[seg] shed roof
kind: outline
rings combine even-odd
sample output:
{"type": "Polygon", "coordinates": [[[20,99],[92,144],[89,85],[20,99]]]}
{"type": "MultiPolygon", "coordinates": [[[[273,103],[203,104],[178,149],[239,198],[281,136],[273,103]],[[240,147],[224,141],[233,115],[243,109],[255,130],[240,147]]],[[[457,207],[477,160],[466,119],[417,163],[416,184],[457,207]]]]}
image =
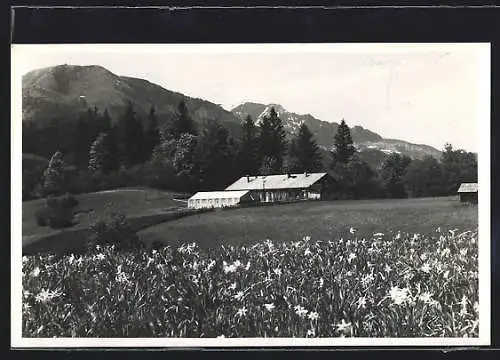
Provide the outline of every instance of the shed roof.
{"type": "Polygon", "coordinates": [[[478,183],[462,183],[459,188],[457,192],[460,193],[469,193],[478,192],[478,183]]]}
{"type": "Polygon", "coordinates": [[[240,198],[247,194],[250,191],[247,190],[243,191],[220,191],[202,192],[198,192],[192,196],[189,200],[206,199],[221,199],[236,198],[240,198]]]}
{"type": "Polygon", "coordinates": [[[226,190],[251,190],[274,189],[300,189],[309,187],[327,175],[325,171],[324,173],[310,173],[290,174],[286,174],[262,176],[256,176],[242,177],[234,183],[226,188],[226,190]]]}

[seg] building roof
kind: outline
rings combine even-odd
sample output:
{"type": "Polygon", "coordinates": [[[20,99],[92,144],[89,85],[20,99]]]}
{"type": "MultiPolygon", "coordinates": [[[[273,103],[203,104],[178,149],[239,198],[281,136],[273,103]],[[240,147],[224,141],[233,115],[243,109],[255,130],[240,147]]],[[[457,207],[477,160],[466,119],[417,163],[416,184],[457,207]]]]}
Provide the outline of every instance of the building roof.
{"type": "Polygon", "coordinates": [[[327,175],[326,171],[325,173],[314,173],[286,174],[262,176],[249,176],[247,180],[247,176],[242,177],[234,183],[226,188],[226,190],[251,190],[274,189],[301,189],[309,187],[327,175]]]}
{"type": "Polygon", "coordinates": [[[460,193],[469,193],[478,192],[478,184],[476,183],[462,183],[459,188],[457,192],[460,193]]]}
{"type": "Polygon", "coordinates": [[[240,198],[247,194],[250,191],[246,190],[244,191],[220,191],[202,192],[198,192],[191,197],[190,196],[189,200],[208,199],[219,199],[236,198],[240,198]]]}

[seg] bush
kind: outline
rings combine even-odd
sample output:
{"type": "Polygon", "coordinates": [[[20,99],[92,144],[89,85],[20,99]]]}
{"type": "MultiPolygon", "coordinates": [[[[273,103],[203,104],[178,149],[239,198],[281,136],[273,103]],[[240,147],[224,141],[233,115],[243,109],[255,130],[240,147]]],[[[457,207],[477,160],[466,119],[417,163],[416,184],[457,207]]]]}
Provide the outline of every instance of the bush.
{"type": "Polygon", "coordinates": [[[48,196],[44,207],[35,212],[36,223],[40,226],[48,226],[52,228],[65,228],[74,225],[74,215],[73,210],[78,204],[78,200],[73,195],[69,193],[59,197],[48,196]]]}
{"type": "Polygon", "coordinates": [[[47,206],[47,205],[35,212],[35,216],[38,226],[48,226],[53,229],[70,227],[74,225],[74,215],[72,209],[64,208],[60,206],[47,206]]]}
{"type": "Polygon", "coordinates": [[[136,234],[128,220],[121,214],[111,214],[95,222],[90,228],[91,233],[87,242],[87,248],[92,249],[99,245],[115,245],[115,247],[124,250],[134,248],[140,245],[136,234]]]}

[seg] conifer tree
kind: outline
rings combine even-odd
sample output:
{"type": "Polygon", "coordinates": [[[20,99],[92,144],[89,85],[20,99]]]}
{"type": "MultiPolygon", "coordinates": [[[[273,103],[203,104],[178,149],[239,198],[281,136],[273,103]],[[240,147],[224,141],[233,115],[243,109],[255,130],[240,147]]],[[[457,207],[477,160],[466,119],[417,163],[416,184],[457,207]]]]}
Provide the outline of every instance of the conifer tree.
{"type": "Polygon", "coordinates": [[[172,122],[170,126],[170,134],[173,138],[177,139],[183,134],[188,134],[197,135],[196,125],[193,120],[190,116],[186,105],[184,100],[181,100],[179,104],[177,109],[177,113],[172,122]]]}
{"type": "Polygon", "coordinates": [[[344,119],[342,119],[336,134],[334,138],[334,142],[333,163],[333,167],[337,162],[347,164],[349,160],[355,152],[355,147],[354,147],[351,135],[350,130],[344,119]]]}
{"type": "Polygon", "coordinates": [[[57,152],[53,154],[44,173],[44,182],[43,186],[45,194],[50,195],[60,195],[66,192],[68,187],[66,173],[67,165],[64,160],[61,152],[57,151],[57,152]]]}
{"type": "Polygon", "coordinates": [[[268,158],[273,158],[273,168],[279,173],[282,169],[284,157],[287,147],[286,136],[283,124],[275,110],[271,107],[269,114],[263,117],[260,126],[259,144],[261,153],[261,159],[268,158]]]}
{"type": "Polygon", "coordinates": [[[91,146],[89,154],[89,163],[88,168],[91,173],[96,176],[103,175],[109,172],[111,165],[111,156],[109,139],[109,135],[106,133],[101,133],[93,143],[91,146]]]}
{"type": "Polygon", "coordinates": [[[120,163],[124,166],[132,166],[141,163],[143,159],[144,133],[141,121],[134,109],[133,104],[129,102],[124,112],[118,121],[116,138],[120,156],[120,163]]]}
{"type": "Polygon", "coordinates": [[[258,128],[249,114],[242,124],[242,134],[240,146],[238,154],[238,162],[240,165],[240,172],[245,175],[257,174],[260,164],[258,142],[258,128]]]}
{"type": "Polygon", "coordinates": [[[294,142],[293,150],[299,167],[298,171],[302,172],[306,171],[309,172],[313,172],[321,170],[322,166],[321,159],[321,155],[319,152],[319,148],[316,142],[313,138],[313,135],[305,123],[303,123],[300,128],[297,136],[294,142]]]}
{"type": "Polygon", "coordinates": [[[147,121],[147,125],[144,144],[144,160],[147,161],[151,159],[154,148],[160,143],[160,134],[158,126],[158,122],[154,106],[151,106],[149,114],[147,121]]]}

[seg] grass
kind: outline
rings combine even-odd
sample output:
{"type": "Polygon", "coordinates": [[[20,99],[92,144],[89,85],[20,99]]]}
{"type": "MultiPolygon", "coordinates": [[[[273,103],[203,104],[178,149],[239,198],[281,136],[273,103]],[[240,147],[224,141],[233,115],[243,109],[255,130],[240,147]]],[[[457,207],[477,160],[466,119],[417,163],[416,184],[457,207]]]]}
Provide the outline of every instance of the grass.
{"type": "Polygon", "coordinates": [[[40,199],[23,202],[22,217],[22,225],[23,247],[49,237],[65,237],[69,239],[76,233],[82,232],[98,219],[102,218],[105,213],[110,212],[117,212],[129,217],[141,217],[161,213],[167,210],[177,209],[186,207],[185,202],[174,200],[177,194],[175,193],[143,188],[125,188],[108,191],[104,191],[78,195],[76,197],[79,203],[75,211],[75,217],[77,224],[70,228],[58,230],[39,226],[36,222],[35,215],[36,211],[45,205],[45,199],[40,199]]]}
{"type": "Polygon", "coordinates": [[[443,225],[442,230],[432,236],[418,236],[402,232],[391,236],[375,234],[363,240],[355,234],[322,242],[307,237],[298,241],[279,243],[268,240],[249,246],[221,246],[205,251],[190,243],[177,248],[165,247],[158,250],[135,249],[129,252],[120,252],[112,247],[100,247],[82,256],[23,256],[23,272],[22,331],[24,337],[318,337],[478,337],[478,286],[477,229],[461,233],[450,231],[443,225]]]}
{"type": "Polygon", "coordinates": [[[478,219],[477,207],[460,203],[456,197],[442,198],[401,199],[317,202],[308,202],[276,206],[222,210],[181,219],[151,227],[138,233],[143,241],[158,241],[174,246],[194,241],[204,248],[222,245],[241,245],[262,241],[268,238],[277,241],[297,241],[308,235],[315,239],[326,241],[335,238],[346,237],[351,226],[358,230],[358,236],[369,236],[377,232],[385,233],[403,231],[412,233],[431,234],[440,226],[465,230],[477,227],[478,219]]]}

